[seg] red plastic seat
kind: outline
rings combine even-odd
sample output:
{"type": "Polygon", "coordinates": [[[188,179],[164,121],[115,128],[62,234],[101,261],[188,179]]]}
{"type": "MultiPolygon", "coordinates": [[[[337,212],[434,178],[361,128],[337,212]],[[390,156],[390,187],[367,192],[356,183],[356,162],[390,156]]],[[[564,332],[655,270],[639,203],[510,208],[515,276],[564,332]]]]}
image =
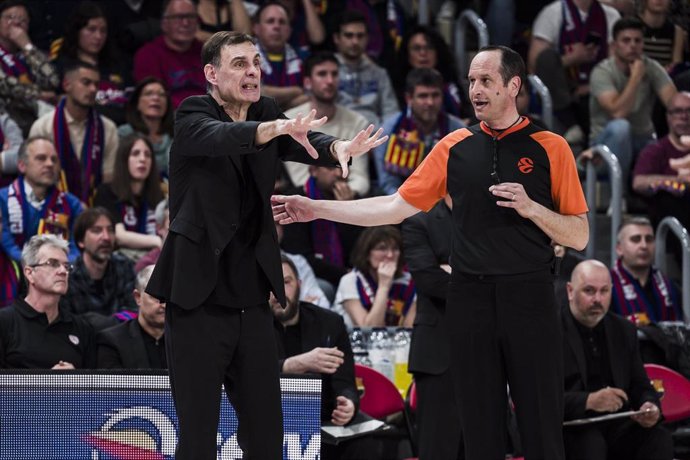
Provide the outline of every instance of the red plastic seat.
{"type": "Polygon", "coordinates": [[[408,404],[411,411],[412,413],[416,412],[417,408],[418,401],[417,398],[416,385],[415,381],[413,381],[410,387],[408,394],[408,404]]]}
{"type": "Polygon", "coordinates": [[[358,388],[363,391],[360,398],[360,410],[372,417],[378,419],[384,419],[390,415],[402,412],[404,417],[408,436],[413,453],[416,454],[416,446],[413,428],[409,413],[404,401],[397,388],[385,375],[370,367],[355,363],[355,374],[358,388]]]}
{"type": "Polygon", "coordinates": [[[666,422],[673,422],[685,419],[690,417],[690,381],[678,372],[663,366],[654,364],[645,364],[644,366],[647,373],[654,386],[662,395],[661,404],[664,417],[666,422]]]}

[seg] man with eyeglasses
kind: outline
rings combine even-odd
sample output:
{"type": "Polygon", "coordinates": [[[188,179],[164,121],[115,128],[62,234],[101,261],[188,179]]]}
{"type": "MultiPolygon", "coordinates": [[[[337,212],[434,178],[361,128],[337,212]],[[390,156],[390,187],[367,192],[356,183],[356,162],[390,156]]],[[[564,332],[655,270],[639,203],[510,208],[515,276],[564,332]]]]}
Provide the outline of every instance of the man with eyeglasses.
{"type": "Polygon", "coordinates": [[[589,237],[586,204],[570,148],[563,138],[536,126],[517,112],[516,98],[526,75],[524,63],[518,53],[505,46],[483,47],[471,62],[469,73],[469,93],[479,124],[451,132],[440,141],[394,195],[351,201],[310,200],[297,195],[272,197],[275,220],[282,224],[323,219],[369,226],[396,223],[422,210],[428,211],[448,193],[453,201],[452,218],[451,273],[445,319],[449,327],[450,369],[465,441],[465,453],[468,460],[505,458],[507,383],[510,387],[526,458],[564,460],[561,424],[563,419],[562,346],[553,284],[554,264],[553,242],[582,251],[589,237]]]}
{"type": "Polygon", "coordinates": [[[198,29],[198,18],[195,4],[190,0],[167,0],[164,5],[161,23],[162,35],[140,48],[135,54],[133,74],[137,82],[151,76],[161,79],[169,90],[174,109],[188,96],[205,94],[206,88],[206,82],[202,71],[201,56],[202,43],[194,37],[198,29]]]}
{"type": "Polygon", "coordinates": [[[633,187],[634,191],[646,197],[651,221],[655,227],[664,217],[671,216],[676,217],[686,229],[690,229],[690,92],[679,92],[672,97],[668,105],[666,116],[669,132],[667,136],[649,145],[641,151],[633,172],[633,187]]]}
{"type": "Polygon", "coordinates": [[[25,2],[18,0],[6,0],[0,3],[0,104],[7,110],[26,136],[33,122],[38,117],[38,100],[51,100],[60,82],[58,72],[48,61],[48,57],[32,44],[28,34],[29,24],[29,14],[25,2]]]}
{"type": "Polygon", "coordinates": [[[338,91],[339,95],[339,103],[365,116],[369,122],[378,126],[387,118],[399,110],[398,103],[387,71],[375,63],[365,54],[369,37],[367,21],[363,14],[353,10],[348,10],[343,14],[337,30],[332,36],[337,49],[336,56],[340,62],[338,91]]]}
{"type": "Polygon", "coordinates": [[[618,256],[615,266],[611,270],[613,285],[612,307],[615,312],[627,318],[636,324],[642,326],[663,321],[683,321],[683,313],[679,292],[674,284],[657,268],[652,265],[655,255],[655,237],[652,223],[645,217],[630,217],[622,223],[617,234],[616,252],[618,256]]]}
{"type": "Polygon", "coordinates": [[[135,277],[133,261],[118,253],[114,253],[115,247],[114,221],[109,211],[101,207],[94,207],[83,211],[74,223],[74,239],[81,253],[75,262],[75,268],[70,277],[69,291],[62,299],[61,306],[72,313],[84,316],[92,324],[97,331],[131,318],[130,311],[137,311],[138,308],[133,296],[135,277]]]}
{"type": "Polygon", "coordinates": [[[25,141],[19,149],[18,166],[21,175],[8,186],[0,190],[0,210],[2,217],[2,233],[0,259],[0,305],[5,305],[14,299],[19,285],[18,270],[23,247],[30,238],[37,234],[58,234],[69,243],[69,258],[72,262],[79,255],[72,234],[75,219],[84,209],[79,199],[71,193],[60,191],[57,186],[60,167],[59,158],[53,143],[49,138],[39,137],[31,137],[25,141]]]}
{"type": "Polygon", "coordinates": [[[17,298],[12,306],[0,310],[0,368],[55,369],[62,370],[69,369],[96,368],[96,352],[94,331],[87,321],[72,314],[59,306],[60,299],[68,290],[69,276],[72,266],[68,261],[68,243],[55,235],[34,235],[22,249],[22,271],[29,290],[24,298],[17,298]]]}

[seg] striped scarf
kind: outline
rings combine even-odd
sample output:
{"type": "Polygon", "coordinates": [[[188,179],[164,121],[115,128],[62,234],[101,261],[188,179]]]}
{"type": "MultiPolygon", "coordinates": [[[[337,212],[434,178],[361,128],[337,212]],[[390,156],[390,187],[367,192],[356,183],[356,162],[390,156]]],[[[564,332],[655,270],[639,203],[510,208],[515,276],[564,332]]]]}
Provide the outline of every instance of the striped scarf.
{"type": "Polygon", "coordinates": [[[682,316],[679,310],[680,305],[677,299],[673,299],[672,293],[667,281],[659,270],[652,267],[648,282],[652,283],[656,304],[661,307],[660,311],[656,310],[650,299],[646,296],[641,286],[624,268],[620,259],[618,259],[613,269],[612,284],[619,302],[620,314],[635,323],[642,323],[649,322],[656,323],[660,321],[673,321],[680,320],[682,316]]]}
{"type": "Polygon", "coordinates": [[[570,45],[577,42],[584,43],[589,32],[593,32],[601,37],[597,56],[594,62],[579,65],[573,67],[574,77],[576,77],[579,83],[586,84],[589,82],[589,76],[594,65],[608,56],[608,38],[607,21],[605,13],[599,1],[593,1],[588,11],[586,21],[583,23],[577,7],[572,0],[561,0],[563,17],[560,36],[559,45],[561,54],[564,54],[570,45]]]}
{"type": "MultiPolygon", "coordinates": [[[[385,316],[385,326],[402,326],[405,317],[415,297],[416,291],[413,280],[410,278],[409,283],[393,282],[388,294],[388,298],[385,316]]],[[[369,275],[363,273],[357,269],[353,269],[356,275],[356,286],[360,302],[368,312],[373,304],[373,303],[378,286],[376,281],[369,275]]]]}
{"type": "Polygon", "coordinates": [[[1,46],[0,47],[0,67],[6,76],[5,78],[10,77],[15,77],[22,84],[28,84],[33,82],[33,76],[29,67],[21,56],[12,54],[8,50],[1,46]]]}
{"type": "Polygon", "coordinates": [[[392,174],[406,178],[415,170],[436,142],[448,134],[448,115],[442,111],[438,115],[437,129],[430,137],[431,141],[428,145],[422,140],[409,107],[404,115],[402,113],[391,131],[384,158],[384,169],[392,174]]]}
{"type": "MultiPolygon", "coordinates": [[[[344,267],[344,259],[342,246],[336,224],[331,221],[323,219],[315,219],[311,224],[312,247],[317,258],[321,258],[330,263],[339,267],[344,267]]],[[[311,175],[305,184],[305,190],[307,197],[316,200],[320,200],[324,199],[314,177],[311,175]]]]}
{"type": "Polygon", "coordinates": [[[102,166],[105,143],[104,128],[102,120],[96,111],[92,108],[90,109],[81,154],[81,162],[75,153],[72,145],[64,109],[67,98],[63,98],[57,106],[53,120],[54,140],[62,168],[59,186],[61,191],[68,191],[75,195],[83,202],[91,205],[95,190],[102,180],[102,166]]]}

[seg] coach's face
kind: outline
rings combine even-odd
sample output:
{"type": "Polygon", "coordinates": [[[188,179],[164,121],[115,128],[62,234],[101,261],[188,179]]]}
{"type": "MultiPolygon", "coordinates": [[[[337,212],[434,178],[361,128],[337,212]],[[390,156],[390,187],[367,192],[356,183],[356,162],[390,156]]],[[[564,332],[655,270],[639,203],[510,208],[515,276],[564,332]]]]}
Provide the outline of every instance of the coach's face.
{"type": "Polygon", "coordinates": [[[245,42],[240,44],[224,46],[221,50],[220,66],[216,67],[208,63],[205,68],[206,79],[212,85],[216,85],[219,98],[229,104],[250,104],[258,101],[260,97],[260,80],[261,76],[260,61],[260,56],[255,45],[250,42],[245,42]]]}

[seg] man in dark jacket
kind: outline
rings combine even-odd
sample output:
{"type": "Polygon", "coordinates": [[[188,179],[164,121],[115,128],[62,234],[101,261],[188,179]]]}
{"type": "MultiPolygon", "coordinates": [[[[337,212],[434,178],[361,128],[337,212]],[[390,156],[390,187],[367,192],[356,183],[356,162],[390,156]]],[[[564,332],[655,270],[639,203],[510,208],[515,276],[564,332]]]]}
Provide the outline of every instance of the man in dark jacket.
{"type": "Polygon", "coordinates": [[[567,287],[569,307],[562,312],[564,339],[565,421],[634,410],[640,414],[605,421],[564,427],[564,438],[567,459],[606,460],[612,453],[618,458],[669,460],[674,457],[670,433],[658,424],[662,417],[658,396],[645,372],[641,359],[635,327],[630,322],[608,311],[611,301],[611,280],[608,268],[600,261],[586,260],[576,266],[567,287]]]}

